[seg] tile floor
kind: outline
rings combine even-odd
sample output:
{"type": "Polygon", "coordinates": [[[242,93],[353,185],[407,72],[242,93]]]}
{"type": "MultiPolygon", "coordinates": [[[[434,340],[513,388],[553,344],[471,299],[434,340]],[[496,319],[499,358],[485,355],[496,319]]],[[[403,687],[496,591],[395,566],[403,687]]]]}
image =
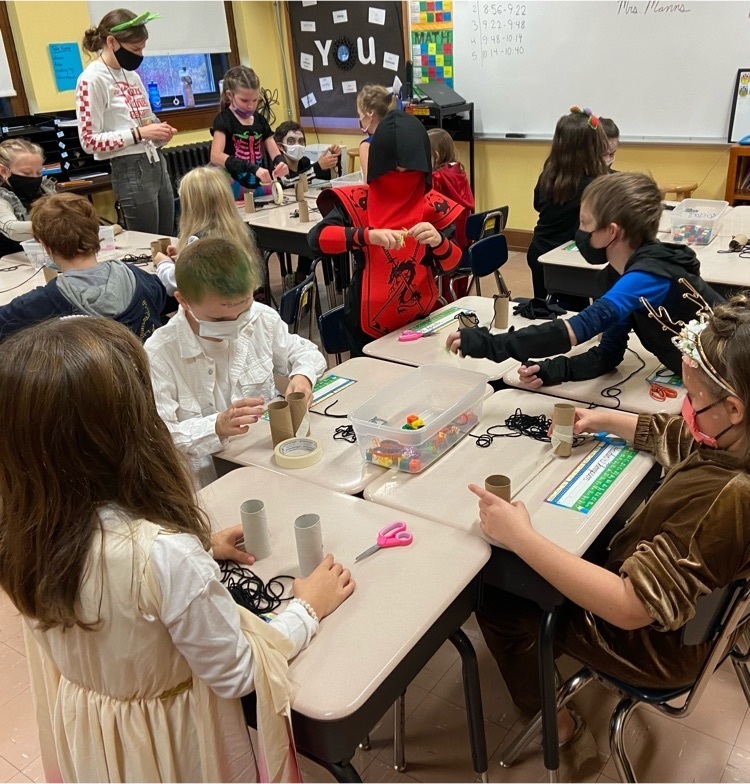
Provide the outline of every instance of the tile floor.
{"type": "MultiPolygon", "coordinates": [[[[730,665],[724,665],[714,676],[698,708],[690,718],[682,722],[656,714],[652,709],[639,709],[627,727],[627,746],[640,781],[693,781],[750,782],[750,712],[730,665]]],[[[401,775],[392,766],[392,710],[371,730],[369,751],[359,750],[353,762],[365,782],[470,782],[476,780],[471,765],[458,652],[447,642],[416,678],[407,693],[406,756],[408,769],[401,775]]],[[[36,727],[30,692],[20,617],[6,596],[0,592],[0,782],[43,782],[36,727]]],[[[544,781],[545,773],[539,744],[534,744],[510,770],[498,765],[499,748],[520,729],[517,714],[473,619],[465,627],[477,650],[481,678],[491,782],[544,781]]],[[[607,721],[617,698],[596,685],[588,687],[576,701],[593,734],[595,744],[574,762],[564,759],[560,777],[564,781],[610,782],[617,779],[607,744],[607,721]]],[[[512,254],[502,273],[514,294],[528,296],[529,280],[524,254],[512,254]]],[[[303,775],[306,782],[334,781],[327,771],[306,760],[301,760],[303,775]]],[[[488,296],[495,291],[490,279],[482,292],[488,296]]],[[[576,665],[570,661],[562,663],[567,676],[576,665]]]]}

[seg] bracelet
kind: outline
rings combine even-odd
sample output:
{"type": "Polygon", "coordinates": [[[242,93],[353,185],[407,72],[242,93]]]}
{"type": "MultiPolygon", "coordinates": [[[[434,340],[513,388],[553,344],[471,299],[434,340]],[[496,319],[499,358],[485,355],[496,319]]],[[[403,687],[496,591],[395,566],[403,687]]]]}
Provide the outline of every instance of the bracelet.
{"type": "Polygon", "coordinates": [[[134,144],[138,143],[137,134],[136,135],[136,130],[137,129],[133,128],[129,130],[131,130],[131,134],[133,141],[134,144]]]}
{"type": "Polygon", "coordinates": [[[143,140],[142,134],[140,128],[141,127],[136,127],[136,129],[135,129],[138,139],[139,142],[142,142],[143,140]]]}
{"type": "Polygon", "coordinates": [[[319,623],[318,617],[315,611],[311,605],[307,602],[303,600],[295,597],[292,601],[293,603],[297,603],[302,606],[311,618],[317,623],[319,623]]]}

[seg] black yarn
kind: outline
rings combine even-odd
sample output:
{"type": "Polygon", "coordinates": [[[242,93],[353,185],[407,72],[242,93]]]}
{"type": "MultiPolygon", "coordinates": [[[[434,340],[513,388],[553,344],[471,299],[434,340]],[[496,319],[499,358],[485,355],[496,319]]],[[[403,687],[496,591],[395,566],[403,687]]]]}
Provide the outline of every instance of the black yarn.
{"type": "Polygon", "coordinates": [[[328,413],[330,408],[331,408],[338,403],[338,398],[325,407],[322,411],[318,411],[311,408],[310,412],[318,415],[325,416],[333,418],[348,418],[348,415],[344,414],[334,414],[328,413]]]}
{"type": "Polygon", "coordinates": [[[272,128],[276,123],[276,116],[272,107],[280,105],[278,98],[278,89],[271,90],[264,88],[260,88],[260,99],[257,110],[257,113],[265,119],[272,128]]]}
{"type": "MultiPolygon", "coordinates": [[[[609,408],[620,409],[620,396],[622,393],[622,386],[640,372],[647,365],[639,354],[630,348],[625,349],[633,354],[640,362],[640,366],[632,372],[625,378],[617,383],[605,388],[601,390],[600,395],[608,399],[612,399],[616,402],[614,406],[608,406],[609,408]]],[[[595,404],[591,403],[589,408],[593,408],[595,404]]]]}
{"type": "Polygon", "coordinates": [[[233,561],[220,561],[221,581],[225,586],[236,603],[256,615],[261,615],[277,609],[282,603],[291,600],[292,596],[284,597],[285,587],[281,581],[296,579],[290,575],[280,575],[272,578],[265,584],[254,572],[233,561]]]}
{"type": "Polygon", "coordinates": [[[151,255],[147,254],[134,255],[132,254],[127,254],[121,257],[121,261],[139,266],[145,266],[151,263],[152,259],[151,255]]]}
{"type": "Polygon", "coordinates": [[[356,443],[357,438],[352,425],[342,425],[337,427],[332,438],[335,440],[344,440],[350,443],[356,443]]]}
{"type": "Polygon", "coordinates": [[[485,448],[489,447],[494,439],[508,437],[513,438],[524,436],[543,442],[550,442],[550,438],[547,434],[552,421],[543,414],[536,416],[524,414],[519,407],[515,412],[506,419],[504,424],[490,426],[486,432],[477,436],[471,433],[467,434],[475,439],[478,447],[485,448]],[[498,433],[492,432],[497,428],[505,428],[512,431],[509,433],[498,433]]]}

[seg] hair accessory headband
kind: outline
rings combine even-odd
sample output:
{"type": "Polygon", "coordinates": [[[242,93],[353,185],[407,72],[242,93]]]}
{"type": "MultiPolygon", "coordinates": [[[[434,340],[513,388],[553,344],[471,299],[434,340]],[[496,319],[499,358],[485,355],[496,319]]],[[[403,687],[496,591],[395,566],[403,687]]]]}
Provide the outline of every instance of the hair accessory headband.
{"type": "Polygon", "coordinates": [[[112,33],[120,32],[139,26],[144,25],[153,20],[160,18],[160,14],[146,11],[129,21],[117,25],[111,28],[109,32],[112,33]]]}
{"type": "Polygon", "coordinates": [[[599,126],[599,120],[597,116],[593,114],[592,110],[590,108],[586,107],[582,109],[577,106],[573,106],[570,108],[570,112],[573,113],[583,114],[588,116],[588,124],[590,128],[595,129],[599,126]]]}
{"type": "Polygon", "coordinates": [[[684,356],[696,363],[709,377],[730,394],[734,395],[738,394],[728,381],[716,370],[706,355],[701,343],[701,336],[714,312],[699,292],[685,278],[680,278],[679,282],[689,291],[681,295],[692,302],[698,307],[697,318],[687,323],[681,321],[673,322],[663,305],[656,309],[643,297],[639,299],[646,309],[649,317],[653,318],[661,324],[663,331],[673,332],[672,342],[684,356]]]}

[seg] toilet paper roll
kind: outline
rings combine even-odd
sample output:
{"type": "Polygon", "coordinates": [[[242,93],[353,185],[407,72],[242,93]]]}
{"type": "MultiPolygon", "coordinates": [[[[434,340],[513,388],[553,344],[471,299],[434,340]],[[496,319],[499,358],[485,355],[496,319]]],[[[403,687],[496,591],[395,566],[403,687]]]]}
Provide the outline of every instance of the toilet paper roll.
{"type": "Polygon", "coordinates": [[[167,254],[167,250],[171,243],[171,238],[160,238],[156,240],[151,242],[150,244],[152,259],[154,259],[157,253],[167,254]]]}
{"type": "Polygon", "coordinates": [[[566,457],[571,456],[573,440],[573,429],[575,418],[575,406],[571,404],[555,404],[553,409],[551,439],[552,446],[554,454],[559,457],[566,457]]]}
{"type": "Polygon", "coordinates": [[[244,206],[246,214],[251,214],[255,212],[255,206],[253,194],[249,191],[245,191],[244,198],[244,206]]]}
{"type": "Polygon", "coordinates": [[[509,313],[510,293],[507,295],[494,295],[494,327],[498,329],[508,329],[509,313]]]}
{"type": "Polygon", "coordinates": [[[309,210],[307,202],[304,197],[298,202],[298,206],[299,218],[300,223],[305,223],[309,222],[309,210]]]}
{"type": "Polygon", "coordinates": [[[318,514],[306,514],[297,518],[294,522],[295,537],[297,548],[300,572],[302,577],[308,577],[322,561],[324,557],[322,536],[321,521],[318,514]]]}
{"type": "Polygon", "coordinates": [[[502,499],[508,502],[511,500],[511,481],[509,477],[502,475],[490,475],[485,480],[485,490],[502,499]]]}
{"type": "Polygon", "coordinates": [[[310,421],[306,398],[305,394],[301,392],[293,392],[286,396],[291,414],[292,428],[295,436],[300,437],[304,437],[310,435],[310,421]]]}
{"type": "Polygon", "coordinates": [[[264,502],[256,499],[244,501],[240,508],[240,515],[243,532],[245,552],[253,555],[256,561],[271,556],[271,548],[270,535],[264,502]]]}
{"type": "Polygon", "coordinates": [[[308,189],[308,182],[306,176],[301,176],[299,180],[295,186],[295,197],[297,201],[304,201],[304,196],[308,189]]]}
{"type": "Polygon", "coordinates": [[[294,437],[291,412],[288,401],[284,400],[270,403],[268,407],[269,420],[273,445],[275,447],[284,440],[294,437]]]}

